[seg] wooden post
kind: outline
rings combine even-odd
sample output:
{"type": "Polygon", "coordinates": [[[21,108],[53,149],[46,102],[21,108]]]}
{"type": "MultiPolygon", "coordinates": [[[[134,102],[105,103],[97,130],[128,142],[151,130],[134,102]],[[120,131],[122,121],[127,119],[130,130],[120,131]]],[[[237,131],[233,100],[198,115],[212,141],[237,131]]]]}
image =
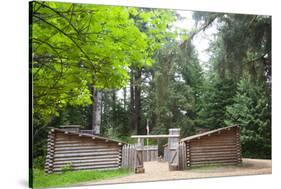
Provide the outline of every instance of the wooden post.
{"type": "Polygon", "coordinates": [[[144,173],[145,169],[144,171],[143,159],[143,155],[144,143],[144,139],[142,138],[138,138],[138,141],[136,151],[136,164],[135,173],[144,173]]]}
{"type": "Polygon", "coordinates": [[[186,167],[186,146],[184,142],[181,142],[179,145],[179,170],[184,170],[186,167]]]}
{"type": "Polygon", "coordinates": [[[240,164],[242,163],[241,153],[241,149],[240,136],[240,126],[237,126],[236,131],[236,140],[237,154],[237,163],[240,164]]]}
{"type": "Polygon", "coordinates": [[[186,141],[185,145],[186,143],[186,166],[189,167],[191,166],[191,160],[190,145],[190,141],[186,141]]]}
{"type": "MultiPolygon", "coordinates": [[[[168,140],[168,146],[169,160],[168,158],[169,165],[169,169],[172,170],[178,170],[179,168],[179,137],[172,137],[174,138],[169,137],[168,140]]],[[[179,135],[180,133],[180,128],[171,128],[173,129],[169,129],[169,135],[179,135]]]]}

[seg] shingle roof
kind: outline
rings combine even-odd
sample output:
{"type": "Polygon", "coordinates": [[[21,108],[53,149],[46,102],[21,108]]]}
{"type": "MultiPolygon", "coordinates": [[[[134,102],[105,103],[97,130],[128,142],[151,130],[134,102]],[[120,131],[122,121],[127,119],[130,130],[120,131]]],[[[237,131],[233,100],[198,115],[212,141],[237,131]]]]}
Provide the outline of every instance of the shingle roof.
{"type": "Polygon", "coordinates": [[[224,130],[230,129],[234,127],[240,127],[237,125],[232,125],[234,126],[229,126],[220,128],[213,130],[198,134],[187,137],[180,140],[180,142],[182,142],[190,140],[201,137],[207,135],[208,135],[224,130]]]}
{"type": "Polygon", "coordinates": [[[56,131],[70,134],[77,135],[83,137],[92,137],[90,138],[96,137],[94,138],[103,140],[107,141],[110,141],[118,143],[126,144],[127,143],[117,140],[108,138],[97,135],[90,134],[86,133],[77,132],[73,131],[69,131],[64,129],[55,128],[51,128],[51,131],[56,131]]]}

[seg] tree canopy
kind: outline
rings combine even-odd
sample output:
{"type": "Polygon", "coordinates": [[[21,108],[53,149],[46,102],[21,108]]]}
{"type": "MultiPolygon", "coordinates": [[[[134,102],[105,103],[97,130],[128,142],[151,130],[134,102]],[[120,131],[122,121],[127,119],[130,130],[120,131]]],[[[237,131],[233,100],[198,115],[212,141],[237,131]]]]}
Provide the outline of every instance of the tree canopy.
{"type": "Polygon", "coordinates": [[[171,10],[99,5],[35,1],[30,3],[30,50],[31,56],[30,69],[33,91],[33,125],[34,155],[39,163],[44,159],[48,127],[69,124],[82,125],[84,129],[91,129],[95,114],[99,114],[101,121],[101,135],[119,139],[130,142],[130,134],[146,134],[146,125],[150,126],[150,134],[166,133],[169,128],[177,127],[181,128],[181,136],[185,137],[197,133],[203,129],[210,130],[238,123],[241,127],[242,156],[246,157],[271,158],[271,16],[197,12],[192,13],[195,24],[193,28],[183,25],[177,27],[182,19],[179,11],[171,10]],[[195,39],[210,28],[215,28],[216,32],[208,36],[210,43],[207,52],[210,58],[205,64],[201,62],[195,39]],[[94,111],[98,104],[101,111],[94,111]],[[99,91],[100,99],[94,98],[99,91]]]}
{"type": "Polygon", "coordinates": [[[93,85],[96,88],[102,89],[109,88],[120,88],[126,85],[129,79],[128,70],[131,65],[140,66],[151,65],[153,49],[157,48],[169,21],[172,21],[171,14],[169,11],[156,11],[158,10],[145,11],[134,8],[65,3],[41,2],[36,1],[32,3],[32,23],[31,27],[32,33],[30,38],[32,47],[32,65],[34,108],[35,113],[43,117],[47,117],[54,114],[58,115],[60,108],[64,107],[68,104],[73,105],[86,105],[91,103],[89,85],[93,85]],[[147,28],[148,32],[142,32],[138,25],[141,24],[147,28]],[[160,19],[165,20],[160,23],[160,19]]]}

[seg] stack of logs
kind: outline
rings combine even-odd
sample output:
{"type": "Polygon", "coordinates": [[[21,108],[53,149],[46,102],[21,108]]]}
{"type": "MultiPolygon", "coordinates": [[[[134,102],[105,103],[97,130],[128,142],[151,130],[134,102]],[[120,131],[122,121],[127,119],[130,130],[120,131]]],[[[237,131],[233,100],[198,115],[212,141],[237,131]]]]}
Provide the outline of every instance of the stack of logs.
{"type": "Polygon", "coordinates": [[[52,173],[53,165],[54,152],[55,136],[53,128],[52,130],[48,132],[48,136],[47,149],[48,149],[47,152],[46,160],[45,165],[45,172],[48,173],[52,173]]]}
{"type": "Polygon", "coordinates": [[[195,166],[207,164],[237,164],[241,163],[241,157],[240,134],[240,130],[239,126],[235,127],[230,127],[223,129],[218,130],[217,132],[211,133],[206,133],[205,135],[193,138],[190,140],[183,141],[186,143],[186,160],[187,166],[195,166]]]}
{"type": "Polygon", "coordinates": [[[65,168],[69,168],[72,170],[104,169],[115,169],[121,167],[122,144],[114,141],[101,139],[101,138],[93,136],[85,136],[85,134],[77,133],[73,133],[66,131],[60,131],[52,129],[49,134],[48,141],[48,153],[46,159],[45,171],[48,173],[57,172],[61,172],[65,168]]]}

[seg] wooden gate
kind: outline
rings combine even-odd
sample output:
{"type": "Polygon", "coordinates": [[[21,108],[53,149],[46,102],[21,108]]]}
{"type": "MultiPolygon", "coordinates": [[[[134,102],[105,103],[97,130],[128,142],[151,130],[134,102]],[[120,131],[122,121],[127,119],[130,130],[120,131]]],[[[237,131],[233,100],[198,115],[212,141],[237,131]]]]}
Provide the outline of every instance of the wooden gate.
{"type": "Polygon", "coordinates": [[[168,146],[167,151],[168,155],[165,157],[168,157],[169,169],[172,170],[177,170],[180,168],[179,163],[179,137],[180,129],[178,128],[172,128],[174,129],[169,129],[169,135],[136,135],[131,137],[133,138],[137,138],[138,140],[137,147],[136,152],[137,150],[136,166],[136,170],[139,170],[144,171],[143,166],[143,151],[144,149],[143,142],[145,138],[156,138],[154,139],[163,138],[168,138],[168,146]]]}
{"type": "Polygon", "coordinates": [[[143,151],[143,159],[144,163],[146,161],[154,161],[158,160],[158,145],[147,145],[149,146],[144,146],[143,151]]]}
{"type": "Polygon", "coordinates": [[[121,166],[123,167],[135,169],[137,166],[137,165],[141,166],[143,163],[141,162],[148,161],[156,161],[158,158],[158,145],[153,145],[143,146],[143,148],[137,148],[137,144],[127,144],[122,146],[122,155],[121,157],[122,161],[121,166]]]}
{"type": "Polygon", "coordinates": [[[140,172],[144,172],[143,163],[144,159],[143,154],[144,147],[143,149],[143,138],[142,140],[138,140],[138,143],[136,144],[131,144],[123,145],[122,150],[122,161],[121,166],[127,168],[129,168],[133,170],[138,173],[140,172]]]}
{"type": "MultiPolygon", "coordinates": [[[[171,170],[178,170],[179,168],[179,137],[174,137],[176,138],[168,138],[168,146],[169,154],[168,158],[169,168],[171,170]]],[[[169,135],[179,135],[180,129],[169,129],[169,135]]]]}

